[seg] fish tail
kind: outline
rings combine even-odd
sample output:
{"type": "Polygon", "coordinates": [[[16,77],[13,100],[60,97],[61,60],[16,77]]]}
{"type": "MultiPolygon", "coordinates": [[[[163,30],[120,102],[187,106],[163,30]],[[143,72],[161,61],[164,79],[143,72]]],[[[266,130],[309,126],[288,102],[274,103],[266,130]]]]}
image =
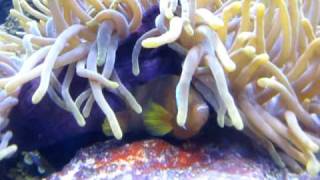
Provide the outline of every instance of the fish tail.
{"type": "Polygon", "coordinates": [[[105,118],[102,125],[102,131],[104,134],[104,135],[108,137],[113,136],[113,134],[109,123],[107,119],[108,118],[105,118]]]}
{"type": "Polygon", "coordinates": [[[173,130],[173,127],[170,121],[173,117],[164,107],[156,103],[152,103],[148,106],[150,107],[143,113],[144,119],[144,124],[147,131],[149,133],[152,135],[157,136],[163,136],[169,133],[173,130]]]}

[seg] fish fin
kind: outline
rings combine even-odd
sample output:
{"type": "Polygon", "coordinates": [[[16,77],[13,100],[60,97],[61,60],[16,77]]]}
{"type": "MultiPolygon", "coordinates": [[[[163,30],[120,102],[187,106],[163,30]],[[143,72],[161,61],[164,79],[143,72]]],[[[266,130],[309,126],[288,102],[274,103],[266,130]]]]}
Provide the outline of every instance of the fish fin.
{"type": "Polygon", "coordinates": [[[107,119],[108,118],[105,118],[102,125],[102,130],[104,135],[108,137],[109,137],[113,136],[113,132],[112,131],[109,123],[107,119]]]}
{"type": "Polygon", "coordinates": [[[163,136],[171,132],[173,128],[171,124],[169,122],[172,117],[168,111],[163,107],[160,105],[156,103],[151,103],[148,109],[144,112],[143,117],[144,115],[144,124],[146,128],[147,131],[151,134],[155,136],[163,136]]]}

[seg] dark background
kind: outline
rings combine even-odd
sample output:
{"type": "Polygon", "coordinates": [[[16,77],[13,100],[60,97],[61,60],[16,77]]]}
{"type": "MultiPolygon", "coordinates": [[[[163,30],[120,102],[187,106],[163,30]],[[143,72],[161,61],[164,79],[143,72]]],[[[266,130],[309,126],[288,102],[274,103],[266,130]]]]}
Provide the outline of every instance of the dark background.
{"type": "Polygon", "coordinates": [[[12,3],[12,1],[10,0],[0,0],[0,24],[4,23],[5,20],[7,16],[12,3]]]}

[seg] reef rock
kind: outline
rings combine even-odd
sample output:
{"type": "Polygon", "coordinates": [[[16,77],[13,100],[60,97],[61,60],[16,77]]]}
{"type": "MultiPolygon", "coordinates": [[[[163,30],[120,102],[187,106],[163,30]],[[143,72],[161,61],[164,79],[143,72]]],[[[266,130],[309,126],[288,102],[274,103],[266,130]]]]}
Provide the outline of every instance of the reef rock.
{"type": "MultiPolygon", "coordinates": [[[[223,140],[218,143],[193,142],[193,141],[171,144],[163,140],[156,139],[136,141],[132,143],[124,143],[112,140],[104,143],[99,143],[88,148],[80,150],[71,162],[63,168],[63,170],[48,177],[49,180],[68,179],[150,179],[249,179],[277,179],[294,178],[294,176],[287,173],[283,170],[276,168],[272,161],[267,156],[256,151],[242,143],[227,142],[223,140]]],[[[304,179],[309,177],[301,177],[304,179]]]]}

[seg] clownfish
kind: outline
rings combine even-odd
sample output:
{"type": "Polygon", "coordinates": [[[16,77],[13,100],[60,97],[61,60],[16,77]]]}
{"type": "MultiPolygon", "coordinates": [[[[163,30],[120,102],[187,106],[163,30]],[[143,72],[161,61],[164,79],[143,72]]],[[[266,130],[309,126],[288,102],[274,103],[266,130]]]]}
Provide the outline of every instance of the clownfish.
{"type": "MultiPolygon", "coordinates": [[[[166,75],[151,81],[146,84],[139,87],[133,93],[140,105],[142,106],[143,112],[139,114],[129,110],[123,111],[116,113],[117,118],[121,128],[124,133],[136,131],[145,131],[154,136],[163,136],[169,134],[178,139],[186,139],[195,136],[207,122],[209,115],[209,108],[207,104],[198,92],[192,87],[190,87],[188,106],[187,124],[184,128],[178,126],[176,119],[177,111],[175,94],[177,85],[180,77],[173,75],[166,75]]],[[[104,134],[108,136],[112,135],[111,129],[107,120],[105,120],[102,126],[104,134]]]]}

